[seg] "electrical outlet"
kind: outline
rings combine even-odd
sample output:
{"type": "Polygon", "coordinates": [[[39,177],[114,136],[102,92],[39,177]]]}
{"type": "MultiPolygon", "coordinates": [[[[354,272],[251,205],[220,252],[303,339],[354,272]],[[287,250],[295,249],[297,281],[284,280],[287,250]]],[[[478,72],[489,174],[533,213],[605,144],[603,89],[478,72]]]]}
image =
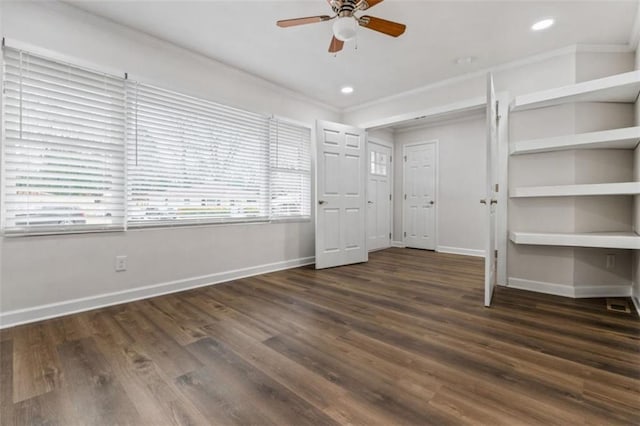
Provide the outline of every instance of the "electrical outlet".
{"type": "Polygon", "coordinates": [[[115,263],[115,271],[118,272],[126,271],[127,269],[127,256],[123,255],[119,256],[116,256],[115,263]]]}
{"type": "Polygon", "coordinates": [[[611,269],[615,268],[615,255],[613,254],[608,254],[606,257],[606,269],[611,269]]]}

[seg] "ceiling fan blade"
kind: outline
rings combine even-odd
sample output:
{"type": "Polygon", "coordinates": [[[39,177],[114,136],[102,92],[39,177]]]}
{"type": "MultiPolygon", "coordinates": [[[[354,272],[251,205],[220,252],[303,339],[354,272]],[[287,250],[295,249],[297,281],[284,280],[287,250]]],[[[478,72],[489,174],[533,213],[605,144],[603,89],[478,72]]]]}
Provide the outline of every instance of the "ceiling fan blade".
{"type": "Polygon", "coordinates": [[[397,37],[404,33],[406,29],[406,25],[391,21],[386,20],[366,15],[359,18],[359,25],[375,31],[376,31],[395,37],[397,37]]]}
{"type": "Polygon", "coordinates": [[[382,2],[384,0],[361,0],[358,2],[357,9],[360,10],[366,10],[371,8],[382,2]]]}
{"type": "Polygon", "coordinates": [[[333,18],[327,15],[318,16],[306,17],[291,19],[281,20],[277,21],[277,25],[284,28],[294,26],[315,23],[326,21],[333,19],[333,18]]]}
{"type": "Polygon", "coordinates": [[[339,40],[334,36],[331,41],[328,51],[331,53],[336,53],[343,49],[344,43],[343,41],[339,40]]]}

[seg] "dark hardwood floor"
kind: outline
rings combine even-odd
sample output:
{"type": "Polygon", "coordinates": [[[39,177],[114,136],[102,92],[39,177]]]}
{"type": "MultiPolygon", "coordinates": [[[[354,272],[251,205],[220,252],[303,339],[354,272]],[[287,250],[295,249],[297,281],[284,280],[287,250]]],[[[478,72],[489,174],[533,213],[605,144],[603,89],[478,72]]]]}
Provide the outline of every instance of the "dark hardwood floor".
{"type": "Polygon", "coordinates": [[[640,323],[636,315],[609,312],[603,299],[573,300],[498,287],[492,309],[482,307],[482,264],[481,259],[406,249],[391,249],[371,254],[369,263],[319,271],[307,267],[274,273],[3,330],[0,344],[1,425],[112,425],[219,424],[294,425],[355,424],[359,425],[532,424],[640,424],[640,323]]]}

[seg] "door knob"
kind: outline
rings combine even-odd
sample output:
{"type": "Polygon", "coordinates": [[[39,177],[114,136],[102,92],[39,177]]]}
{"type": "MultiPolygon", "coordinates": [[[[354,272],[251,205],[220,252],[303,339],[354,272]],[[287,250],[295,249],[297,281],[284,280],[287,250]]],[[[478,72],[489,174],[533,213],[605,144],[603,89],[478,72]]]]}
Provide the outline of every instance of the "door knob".
{"type": "Polygon", "coordinates": [[[432,199],[429,203],[430,205],[434,205],[434,201],[432,199]]]}
{"type": "Polygon", "coordinates": [[[317,202],[321,205],[326,204],[326,201],[322,200],[320,200],[317,202]]]}
{"type": "Polygon", "coordinates": [[[498,203],[497,199],[491,199],[490,203],[491,205],[496,204],[498,203]]]}
{"type": "Polygon", "coordinates": [[[373,201],[368,201],[368,204],[373,204],[373,201]]]}
{"type": "Polygon", "coordinates": [[[486,205],[487,203],[486,199],[482,199],[481,198],[480,203],[486,205]]]}

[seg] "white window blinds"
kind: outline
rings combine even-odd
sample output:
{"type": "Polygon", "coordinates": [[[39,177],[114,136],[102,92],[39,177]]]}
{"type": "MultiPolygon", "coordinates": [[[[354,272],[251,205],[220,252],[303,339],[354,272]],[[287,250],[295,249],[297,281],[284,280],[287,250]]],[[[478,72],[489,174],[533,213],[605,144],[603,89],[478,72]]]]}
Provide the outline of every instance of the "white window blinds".
{"type": "Polygon", "coordinates": [[[5,234],[24,233],[69,232],[100,229],[121,229],[124,224],[124,141],[125,125],[124,102],[124,79],[88,70],[5,47],[4,52],[4,91],[3,200],[3,226],[5,234]]]}
{"type": "Polygon", "coordinates": [[[310,169],[311,163],[310,150],[311,132],[310,128],[298,125],[279,119],[273,119],[271,123],[270,137],[271,171],[271,216],[275,218],[298,217],[310,217],[310,169]]]}
{"type": "Polygon", "coordinates": [[[269,122],[268,117],[141,84],[129,83],[127,96],[128,140],[127,164],[128,177],[128,224],[134,226],[204,222],[269,219],[269,122]]]}
{"type": "Polygon", "coordinates": [[[310,216],[311,164],[310,147],[311,131],[308,127],[188,96],[50,59],[4,46],[4,94],[0,220],[3,232],[9,235],[59,233],[124,229],[128,226],[170,226],[188,224],[264,220],[286,218],[306,218],[310,216]]]}

